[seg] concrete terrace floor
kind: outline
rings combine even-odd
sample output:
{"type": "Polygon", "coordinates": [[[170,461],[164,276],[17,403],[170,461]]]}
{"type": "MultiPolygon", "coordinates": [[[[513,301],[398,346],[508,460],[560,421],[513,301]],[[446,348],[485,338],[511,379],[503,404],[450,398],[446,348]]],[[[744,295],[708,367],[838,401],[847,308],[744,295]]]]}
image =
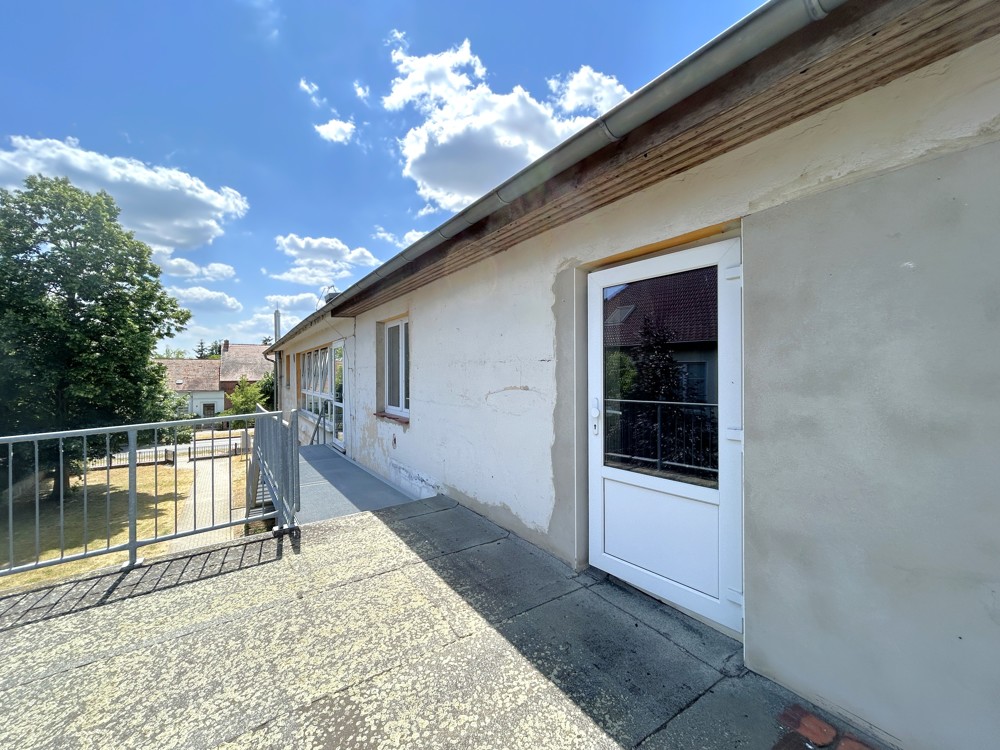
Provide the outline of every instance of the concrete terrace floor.
{"type": "Polygon", "coordinates": [[[444,497],[304,525],[300,540],[253,537],[157,560],[131,571],[94,576],[0,598],[0,748],[634,748],[771,748],[785,733],[774,718],[797,697],[741,667],[741,645],[665,606],[597,574],[577,574],[552,557],[444,497]]]}

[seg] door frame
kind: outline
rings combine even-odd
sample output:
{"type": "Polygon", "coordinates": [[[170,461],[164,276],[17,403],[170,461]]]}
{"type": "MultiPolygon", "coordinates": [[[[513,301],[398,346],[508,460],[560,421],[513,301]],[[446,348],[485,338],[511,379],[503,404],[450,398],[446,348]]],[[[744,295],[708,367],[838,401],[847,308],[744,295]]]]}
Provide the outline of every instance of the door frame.
{"type": "Polygon", "coordinates": [[[589,522],[589,564],[620,578],[650,594],[733,631],[743,632],[743,524],[744,498],[743,475],[743,406],[742,258],[741,239],[737,237],[589,273],[587,285],[587,454],[589,522]],[[718,267],[718,362],[719,494],[720,505],[719,520],[719,598],[715,598],[654,573],[607,553],[604,548],[604,479],[610,473],[616,481],[659,490],[679,484],[689,496],[697,495],[702,488],[666,479],[657,479],[603,465],[604,437],[603,288],[710,266],[718,267]]]}

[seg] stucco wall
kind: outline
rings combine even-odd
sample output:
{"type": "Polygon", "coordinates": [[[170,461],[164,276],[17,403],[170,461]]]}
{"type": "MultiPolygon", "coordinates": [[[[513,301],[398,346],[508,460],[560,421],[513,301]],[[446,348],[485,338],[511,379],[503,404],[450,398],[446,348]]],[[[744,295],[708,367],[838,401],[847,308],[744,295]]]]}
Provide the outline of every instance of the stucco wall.
{"type": "Polygon", "coordinates": [[[996,430],[1000,422],[1000,192],[1000,145],[993,143],[752,215],[745,220],[746,658],[749,667],[876,723],[908,748],[983,747],[995,745],[1000,729],[1000,463],[996,430]]]}
{"type": "MultiPolygon", "coordinates": [[[[735,151],[726,156],[604,208],[357,317],[357,338],[348,347],[350,415],[348,455],[416,495],[444,491],[577,566],[586,562],[585,403],[585,307],[583,297],[587,267],[617,253],[747,215],[934,156],[997,139],[1000,92],[1000,42],[994,39],[735,151]],[[376,408],[376,322],[409,313],[411,324],[412,373],[411,424],[405,426],[371,417],[376,408]]],[[[315,327],[302,338],[309,346],[318,343],[315,327]]]]}

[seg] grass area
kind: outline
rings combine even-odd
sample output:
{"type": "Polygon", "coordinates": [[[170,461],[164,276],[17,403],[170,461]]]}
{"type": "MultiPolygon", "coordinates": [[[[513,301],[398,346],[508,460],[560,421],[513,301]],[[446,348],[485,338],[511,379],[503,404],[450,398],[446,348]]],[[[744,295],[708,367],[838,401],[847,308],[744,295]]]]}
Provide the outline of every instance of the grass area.
{"type": "MultiPolygon", "coordinates": [[[[60,549],[60,519],[62,515],[66,555],[83,552],[85,542],[92,551],[128,541],[128,467],[88,473],[85,504],[82,478],[73,479],[73,488],[63,502],[45,497],[53,482],[49,480],[38,506],[38,556],[43,560],[59,558],[60,549]]],[[[174,531],[175,510],[190,497],[192,469],[177,469],[175,494],[175,472],[171,465],[137,467],[138,539],[167,535],[174,531]]],[[[48,583],[96,569],[119,564],[127,560],[127,551],[99,556],[0,578],[0,591],[31,584],[48,583]]],[[[19,565],[36,559],[36,505],[33,497],[13,501],[14,561],[19,565]]],[[[0,569],[7,567],[10,559],[8,501],[0,499],[0,569]]],[[[166,552],[166,543],[141,548],[140,554],[148,557],[166,552]]]]}
{"type": "MultiPolygon", "coordinates": [[[[239,438],[244,430],[234,428],[231,430],[200,430],[195,433],[195,440],[210,440],[214,437],[216,440],[233,439],[239,438]]],[[[247,433],[252,437],[254,433],[254,428],[249,428],[247,433]]]]}

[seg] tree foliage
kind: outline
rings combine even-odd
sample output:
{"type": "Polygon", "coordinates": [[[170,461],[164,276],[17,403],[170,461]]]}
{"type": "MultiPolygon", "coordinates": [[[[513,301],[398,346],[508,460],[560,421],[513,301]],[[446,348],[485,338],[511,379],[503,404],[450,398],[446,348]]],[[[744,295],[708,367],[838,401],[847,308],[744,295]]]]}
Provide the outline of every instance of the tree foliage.
{"type": "Polygon", "coordinates": [[[5,364],[0,370],[0,435],[150,421],[171,417],[172,402],[166,385],[164,368],[151,360],[158,341],[181,331],[191,314],[165,291],[159,280],[160,268],[151,261],[151,250],[118,223],[119,208],[108,193],[90,194],[73,186],[66,178],[27,177],[23,190],[0,190],[0,356],[5,364]]]}
{"type": "Polygon", "coordinates": [[[186,350],[179,348],[173,348],[169,346],[164,346],[163,351],[154,353],[156,358],[165,359],[182,359],[186,358],[186,350]]]}
{"type": "Polygon", "coordinates": [[[261,405],[268,410],[273,410],[275,402],[275,383],[273,371],[268,371],[257,383],[263,398],[261,405]]]}

